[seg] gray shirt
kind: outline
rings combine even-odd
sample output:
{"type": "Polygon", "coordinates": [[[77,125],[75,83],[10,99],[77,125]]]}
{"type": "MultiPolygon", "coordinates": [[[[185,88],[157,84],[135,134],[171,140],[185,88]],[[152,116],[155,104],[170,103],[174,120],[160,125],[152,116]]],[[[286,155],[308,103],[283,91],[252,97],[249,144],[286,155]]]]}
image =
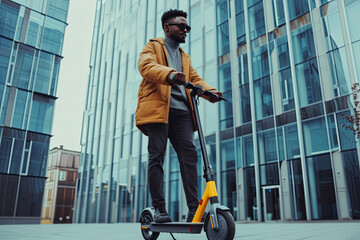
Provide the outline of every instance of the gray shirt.
{"type": "MultiPolygon", "coordinates": [[[[182,64],[181,55],[179,47],[179,43],[176,42],[169,38],[165,37],[164,41],[168,55],[168,57],[169,67],[174,68],[177,72],[182,72],[182,64]]],[[[178,109],[182,110],[189,111],[188,106],[188,100],[186,96],[185,87],[182,85],[173,85],[171,91],[170,108],[178,109]]]]}

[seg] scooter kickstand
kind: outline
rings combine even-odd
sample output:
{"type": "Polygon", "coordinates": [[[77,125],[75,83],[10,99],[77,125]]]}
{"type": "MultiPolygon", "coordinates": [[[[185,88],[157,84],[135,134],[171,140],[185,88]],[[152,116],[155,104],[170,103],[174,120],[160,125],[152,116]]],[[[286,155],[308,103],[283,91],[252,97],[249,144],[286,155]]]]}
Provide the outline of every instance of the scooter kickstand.
{"type": "Polygon", "coordinates": [[[173,240],[176,240],[171,232],[170,233],[171,237],[172,235],[173,240]]]}

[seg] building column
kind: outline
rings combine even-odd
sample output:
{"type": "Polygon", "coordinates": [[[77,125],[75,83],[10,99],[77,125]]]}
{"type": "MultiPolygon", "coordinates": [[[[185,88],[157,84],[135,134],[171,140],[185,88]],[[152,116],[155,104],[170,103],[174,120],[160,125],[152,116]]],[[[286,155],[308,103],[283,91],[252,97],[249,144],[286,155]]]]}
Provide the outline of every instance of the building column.
{"type": "Polygon", "coordinates": [[[306,164],[305,147],[303,141],[303,134],[302,129],[301,116],[299,98],[298,92],[296,75],[293,49],[291,33],[289,14],[287,0],[283,0],[285,19],[286,28],[288,44],[291,69],[291,75],[293,84],[294,96],[295,110],[297,122],[298,137],[299,141],[300,156],[301,158],[302,172],[304,188],[305,204],[307,220],[311,220],[311,208],[309,196],[308,180],[306,164]]]}

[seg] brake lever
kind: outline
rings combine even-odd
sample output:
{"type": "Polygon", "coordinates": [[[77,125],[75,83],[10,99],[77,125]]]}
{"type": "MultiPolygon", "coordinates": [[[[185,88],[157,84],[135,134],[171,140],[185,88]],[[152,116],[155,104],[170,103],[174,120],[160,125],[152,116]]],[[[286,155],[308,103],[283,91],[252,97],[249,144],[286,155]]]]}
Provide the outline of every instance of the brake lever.
{"type": "Polygon", "coordinates": [[[207,90],[205,90],[203,94],[206,96],[210,97],[214,97],[224,101],[227,101],[227,99],[223,98],[223,97],[216,94],[211,91],[207,90]]]}
{"type": "Polygon", "coordinates": [[[210,97],[215,97],[221,100],[226,101],[228,100],[208,90],[203,90],[202,86],[198,85],[194,85],[193,83],[189,82],[185,82],[184,86],[189,89],[192,89],[197,95],[199,92],[203,92],[198,95],[204,95],[210,97]]]}

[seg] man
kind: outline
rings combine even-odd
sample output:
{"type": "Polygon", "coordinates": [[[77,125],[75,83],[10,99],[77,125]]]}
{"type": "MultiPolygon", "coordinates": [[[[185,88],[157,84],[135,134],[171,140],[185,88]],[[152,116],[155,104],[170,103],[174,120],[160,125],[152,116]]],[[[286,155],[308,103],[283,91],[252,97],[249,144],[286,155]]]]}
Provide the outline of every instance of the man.
{"type": "MultiPolygon", "coordinates": [[[[190,91],[183,86],[186,80],[196,85],[200,85],[206,90],[210,90],[222,97],[222,93],[216,90],[199,77],[191,65],[189,56],[179,47],[179,43],[184,43],[187,35],[191,29],[187,22],[187,13],[180,10],[170,10],[162,15],[162,24],[165,34],[165,39],[161,38],[151,39],[145,46],[140,55],[138,62],[138,69],[143,78],[139,88],[138,97],[138,103],[135,117],[137,126],[143,133],[149,137],[148,146],[149,157],[148,168],[148,180],[152,202],[155,212],[154,221],[158,223],[172,221],[165,208],[165,202],[163,188],[163,165],[168,137],[179,158],[180,170],[189,211],[187,221],[191,222],[198,206],[197,165],[198,159],[197,152],[194,142],[194,129],[195,131],[193,108],[190,98],[190,91]]],[[[207,99],[212,102],[219,101],[216,99],[207,99]]]]}

